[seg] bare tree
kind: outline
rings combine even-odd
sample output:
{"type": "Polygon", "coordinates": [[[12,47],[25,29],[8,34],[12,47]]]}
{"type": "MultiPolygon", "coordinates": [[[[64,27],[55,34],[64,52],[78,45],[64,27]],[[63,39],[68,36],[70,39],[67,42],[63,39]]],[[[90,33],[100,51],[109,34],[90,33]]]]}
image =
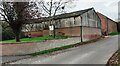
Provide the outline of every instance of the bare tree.
{"type": "MultiPolygon", "coordinates": [[[[41,8],[42,8],[43,12],[43,14],[42,12],[43,16],[49,17],[49,25],[53,25],[55,29],[55,25],[51,22],[54,22],[51,20],[53,20],[56,14],[60,13],[60,14],[65,12],[65,8],[66,8],[68,4],[72,4],[75,0],[52,0],[46,1],[47,0],[42,0],[38,3],[41,8]]],[[[54,34],[54,38],[55,36],[55,30],[53,32],[54,34]]],[[[52,32],[53,31],[50,31],[50,36],[52,32]]]]}
{"type": "Polygon", "coordinates": [[[0,27],[1,25],[3,30],[1,31],[4,31],[8,28],[10,28],[9,24],[5,22],[1,21],[0,22],[0,27]]]}
{"type": "Polygon", "coordinates": [[[68,3],[69,4],[70,4],[74,1],[76,0],[50,0],[48,1],[42,0],[38,3],[39,5],[43,10],[43,14],[42,12],[43,16],[51,17],[49,18],[53,17],[58,13],[63,13],[64,10],[68,3]]]}
{"type": "MultiPolygon", "coordinates": [[[[36,4],[31,2],[32,3],[26,2],[2,2],[0,5],[1,5],[0,8],[0,15],[2,16],[3,20],[1,21],[4,21],[8,23],[12,30],[15,35],[16,41],[16,42],[20,42],[20,35],[22,27],[26,20],[31,18],[35,18],[37,16],[35,14],[39,11],[35,11],[31,10],[32,8],[36,6],[36,4]]],[[[35,9],[37,9],[36,7],[35,9]]]]}

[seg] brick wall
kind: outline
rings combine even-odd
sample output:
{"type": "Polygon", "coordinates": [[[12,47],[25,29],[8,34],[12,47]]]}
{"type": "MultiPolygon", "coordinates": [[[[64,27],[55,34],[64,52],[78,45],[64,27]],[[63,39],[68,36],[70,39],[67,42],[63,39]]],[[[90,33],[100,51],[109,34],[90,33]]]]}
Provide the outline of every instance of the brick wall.
{"type": "Polygon", "coordinates": [[[35,32],[24,32],[24,33],[26,36],[30,34],[31,37],[38,37],[43,36],[43,32],[41,31],[35,31],[37,32],[33,31],[35,32]]]}
{"type": "MultiPolygon", "coordinates": [[[[80,36],[80,26],[75,27],[63,28],[55,29],[55,32],[57,36],[59,36],[57,35],[68,36],[80,36]]],[[[82,27],[83,29],[82,28],[83,33],[82,31],[83,35],[83,39],[84,38],[92,40],[91,39],[99,38],[97,37],[101,36],[101,29],[99,28],[86,27],[82,27]]],[[[44,30],[43,33],[44,36],[48,36],[49,34],[49,30],[44,30]]]]}
{"type": "MultiPolygon", "coordinates": [[[[80,27],[79,26],[77,27],[69,27],[63,28],[55,29],[55,35],[59,35],[68,36],[80,36],[80,27]]],[[[43,36],[48,36],[49,34],[49,30],[43,30],[43,36]]],[[[53,31],[52,32],[53,34],[53,31]]]]}
{"type": "Polygon", "coordinates": [[[102,14],[98,13],[97,13],[99,17],[101,20],[101,28],[103,33],[107,31],[107,28],[106,17],[105,18],[102,14]]]}
{"type": "Polygon", "coordinates": [[[102,27],[100,28],[102,28],[102,32],[103,34],[107,34],[113,32],[117,32],[117,23],[109,18],[100,13],[97,12],[98,15],[101,20],[102,27]],[[107,26],[108,26],[108,27],[107,28],[107,26]]]}
{"type": "Polygon", "coordinates": [[[115,32],[117,32],[117,23],[114,22],[110,20],[108,20],[108,33],[115,32]]]}

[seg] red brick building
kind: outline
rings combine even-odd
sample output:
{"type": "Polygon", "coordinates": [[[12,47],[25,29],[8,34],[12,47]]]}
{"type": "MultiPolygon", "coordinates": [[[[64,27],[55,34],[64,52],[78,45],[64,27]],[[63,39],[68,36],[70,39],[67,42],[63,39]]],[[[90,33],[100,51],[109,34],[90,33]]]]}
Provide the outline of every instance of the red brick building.
{"type": "Polygon", "coordinates": [[[106,35],[112,32],[117,32],[117,22],[116,22],[104,15],[98,12],[97,13],[101,21],[102,34],[105,35],[106,35]]]}

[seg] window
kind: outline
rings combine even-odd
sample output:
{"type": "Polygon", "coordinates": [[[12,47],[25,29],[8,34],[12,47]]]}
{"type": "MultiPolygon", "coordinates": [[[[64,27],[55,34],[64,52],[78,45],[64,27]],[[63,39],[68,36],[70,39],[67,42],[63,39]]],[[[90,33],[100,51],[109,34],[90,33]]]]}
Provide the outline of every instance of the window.
{"type": "Polygon", "coordinates": [[[38,23],[37,25],[36,23],[36,31],[38,31],[43,30],[42,23],[38,23]]]}
{"type": "Polygon", "coordinates": [[[61,21],[62,25],[61,23],[62,27],[68,27],[69,26],[68,22],[69,24],[67,17],[66,19],[62,19],[61,21]]]}
{"type": "Polygon", "coordinates": [[[99,22],[98,20],[97,27],[97,28],[101,28],[100,20],[99,22]]]}
{"type": "Polygon", "coordinates": [[[81,26],[81,20],[80,16],[76,17],[75,18],[75,24],[73,25],[77,26],[81,26]]]}
{"type": "Polygon", "coordinates": [[[59,28],[63,27],[61,25],[61,20],[59,18],[59,22],[60,26],[59,28]]]}
{"type": "Polygon", "coordinates": [[[88,26],[88,20],[87,13],[86,13],[82,15],[82,26],[88,26]]]}
{"type": "Polygon", "coordinates": [[[55,20],[55,24],[54,22],[55,28],[60,28],[60,24],[61,26],[60,21],[61,20],[55,20]]]}
{"type": "Polygon", "coordinates": [[[44,28],[47,29],[48,29],[48,22],[44,22],[44,28]]]}
{"type": "Polygon", "coordinates": [[[65,27],[65,19],[61,19],[60,22],[61,20],[61,27],[65,27]]]}
{"type": "Polygon", "coordinates": [[[74,18],[72,17],[67,19],[68,23],[69,28],[70,27],[74,25],[74,18]]]}
{"type": "Polygon", "coordinates": [[[75,18],[77,17],[74,17],[73,25],[74,24],[76,24],[75,18]]]}
{"type": "Polygon", "coordinates": [[[43,21],[42,24],[43,28],[45,28],[45,25],[43,21]]]}
{"type": "Polygon", "coordinates": [[[65,21],[65,27],[69,27],[69,18],[66,18],[65,21]]]}

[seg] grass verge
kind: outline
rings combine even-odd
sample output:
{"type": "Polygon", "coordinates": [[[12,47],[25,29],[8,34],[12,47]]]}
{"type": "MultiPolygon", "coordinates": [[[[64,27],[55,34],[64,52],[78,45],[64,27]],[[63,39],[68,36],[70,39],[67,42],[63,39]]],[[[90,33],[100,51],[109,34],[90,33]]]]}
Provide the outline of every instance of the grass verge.
{"type": "Polygon", "coordinates": [[[101,36],[100,38],[93,40],[85,42],[79,43],[74,44],[65,46],[53,48],[51,49],[45,50],[38,52],[30,54],[29,55],[33,56],[42,55],[40,54],[45,54],[57,51],[66,49],[76,47],[81,45],[90,43],[95,42],[101,39],[101,36]]]}
{"type": "Polygon", "coordinates": [[[120,32],[113,32],[108,34],[108,35],[112,36],[116,35],[120,35],[120,32]]]}
{"type": "MultiPolygon", "coordinates": [[[[40,37],[30,38],[24,38],[20,39],[22,43],[23,42],[38,42],[51,39],[62,39],[68,38],[65,36],[55,36],[56,37],[54,38],[54,36],[43,36],[44,37],[40,37]]],[[[15,43],[16,42],[14,38],[13,40],[9,40],[1,41],[0,42],[5,43],[15,43]]]]}

